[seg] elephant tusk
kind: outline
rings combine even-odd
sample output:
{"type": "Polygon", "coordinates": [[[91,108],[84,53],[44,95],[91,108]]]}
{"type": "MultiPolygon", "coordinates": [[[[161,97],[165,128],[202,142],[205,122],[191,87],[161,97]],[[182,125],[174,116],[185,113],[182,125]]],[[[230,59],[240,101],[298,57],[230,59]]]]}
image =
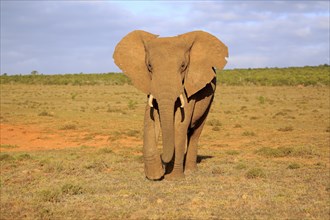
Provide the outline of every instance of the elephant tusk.
{"type": "Polygon", "coordinates": [[[180,94],[179,99],[180,97],[181,106],[179,107],[183,108],[185,104],[184,98],[182,94],[180,94]]]}
{"type": "Polygon", "coordinates": [[[148,105],[153,108],[153,103],[152,105],[153,101],[153,95],[150,94],[149,97],[148,101],[148,105]]]}

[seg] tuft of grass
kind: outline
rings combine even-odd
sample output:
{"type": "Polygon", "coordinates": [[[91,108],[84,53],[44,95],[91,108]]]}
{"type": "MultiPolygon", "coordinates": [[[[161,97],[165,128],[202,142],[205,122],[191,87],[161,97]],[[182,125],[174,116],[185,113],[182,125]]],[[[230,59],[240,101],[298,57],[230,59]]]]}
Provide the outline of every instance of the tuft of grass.
{"type": "Polygon", "coordinates": [[[236,124],[235,123],[234,128],[242,128],[242,125],[238,124],[236,124]]]}
{"type": "Polygon", "coordinates": [[[290,165],[286,168],[291,169],[299,169],[301,166],[297,163],[293,163],[289,164],[290,165]]]}
{"type": "Polygon", "coordinates": [[[7,149],[11,149],[18,148],[18,146],[16,145],[5,144],[1,144],[0,147],[1,148],[7,149]]]}
{"type": "Polygon", "coordinates": [[[79,148],[83,150],[87,149],[91,149],[94,148],[94,147],[86,145],[81,145],[79,148]]]}
{"type": "Polygon", "coordinates": [[[315,147],[309,146],[303,146],[299,147],[279,147],[277,148],[263,147],[255,152],[256,154],[268,157],[275,157],[273,158],[290,156],[297,157],[304,157],[319,156],[319,152],[318,151],[315,147]]]}
{"type": "Polygon", "coordinates": [[[218,126],[216,127],[222,126],[221,122],[217,119],[211,119],[207,121],[206,124],[210,126],[214,127],[218,126]]]}
{"type": "Polygon", "coordinates": [[[220,127],[218,126],[216,126],[211,128],[213,129],[211,130],[216,131],[220,131],[220,127]]]}
{"type": "Polygon", "coordinates": [[[74,100],[75,100],[76,96],[77,98],[78,93],[71,93],[71,99],[74,100]]]}
{"type": "Polygon", "coordinates": [[[0,161],[9,161],[14,160],[16,159],[12,156],[8,154],[0,154],[0,161]]]}
{"type": "Polygon", "coordinates": [[[83,190],[81,186],[80,185],[76,185],[69,183],[67,183],[63,185],[61,189],[61,193],[67,195],[78,195],[83,193],[83,190]]]}
{"type": "Polygon", "coordinates": [[[247,110],[247,106],[241,106],[240,110],[243,111],[243,110],[247,110]]]}
{"type": "Polygon", "coordinates": [[[77,125],[73,124],[65,124],[67,125],[63,125],[61,128],[60,126],[60,130],[76,130],[77,129],[77,125]]]}
{"type": "Polygon", "coordinates": [[[255,132],[251,131],[244,131],[242,134],[242,136],[256,136],[255,132]]]}
{"type": "Polygon", "coordinates": [[[247,168],[247,165],[242,163],[238,163],[240,164],[237,164],[234,168],[238,170],[242,170],[247,168]]]}
{"type": "Polygon", "coordinates": [[[120,108],[116,108],[112,107],[109,106],[107,110],[106,111],[106,112],[111,113],[115,113],[128,114],[120,108]]]}
{"type": "Polygon", "coordinates": [[[98,151],[100,154],[108,154],[113,153],[113,150],[109,148],[105,147],[107,148],[103,148],[98,151]]]}
{"type": "Polygon", "coordinates": [[[286,132],[291,131],[293,131],[293,127],[291,126],[285,126],[287,127],[279,128],[278,131],[286,132]]]}
{"type": "Polygon", "coordinates": [[[72,184],[70,183],[66,183],[60,188],[62,189],[55,188],[49,189],[45,189],[43,190],[38,193],[39,199],[40,200],[43,202],[47,202],[56,203],[60,202],[63,198],[65,196],[69,196],[82,194],[83,192],[83,188],[79,185],[72,184]]]}
{"type": "Polygon", "coordinates": [[[279,116],[287,116],[287,113],[286,112],[280,111],[281,112],[278,112],[272,117],[275,118],[279,116]]]}
{"type": "Polygon", "coordinates": [[[330,126],[328,126],[325,131],[328,132],[330,132],[330,126]]]}
{"type": "Polygon", "coordinates": [[[220,131],[220,126],[221,128],[222,124],[218,119],[211,119],[205,123],[208,124],[206,125],[212,126],[212,130],[215,131],[220,131]]]}
{"type": "Polygon", "coordinates": [[[293,156],[300,157],[305,157],[320,156],[320,152],[318,150],[315,146],[307,145],[309,146],[301,146],[295,147],[294,146],[293,151],[291,155],[293,156]]]}
{"type": "Polygon", "coordinates": [[[283,157],[287,156],[293,152],[293,148],[283,147],[278,148],[263,147],[255,152],[256,154],[268,157],[275,157],[273,158],[279,157],[283,157]]]}
{"type": "Polygon", "coordinates": [[[99,161],[94,161],[92,162],[87,164],[83,167],[86,168],[88,170],[94,170],[100,172],[108,168],[108,166],[105,162],[99,161]]]}
{"type": "Polygon", "coordinates": [[[259,104],[264,104],[266,100],[266,98],[262,96],[260,96],[257,98],[259,102],[259,104]]]}
{"type": "Polygon", "coordinates": [[[41,201],[42,202],[48,202],[55,203],[60,202],[61,198],[61,191],[57,189],[46,189],[39,192],[39,198],[41,201]]]}
{"type": "Polygon", "coordinates": [[[26,153],[22,154],[20,154],[17,159],[20,160],[27,160],[32,159],[31,155],[26,153]]]}
{"type": "Polygon", "coordinates": [[[43,111],[39,113],[38,116],[42,116],[53,117],[54,115],[53,114],[46,111],[43,111]]]}
{"type": "Polygon", "coordinates": [[[138,105],[137,101],[129,100],[128,103],[128,109],[133,110],[135,110],[137,107],[137,103],[138,105]]]}
{"type": "Polygon", "coordinates": [[[241,153],[239,151],[235,150],[230,150],[226,151],[226,154],[229,155],[238,155],[241,153]]]}
{"type": "Polygon", "coordinates": [[[245,178],[252,179],[261,178],[265,178],[266,176],[266,175],[263,169],[259,168],[252,168],[248,170],[245,176],[247,177],[245,178]]]}
{"type": "Polygon", "coordinates": [[[219,175],[221,175],[225,173],[225,172],[222,168],[218,167],[217,167],[212,170],[212,174],[219,175]]]}
{"type": "Polygon", "coordinates": [[[124,133],[128,136],[133,137],[139,137],[140,133],[141,132],[137,130],[133,130],[131,129],[127,131],[124,133]]]}

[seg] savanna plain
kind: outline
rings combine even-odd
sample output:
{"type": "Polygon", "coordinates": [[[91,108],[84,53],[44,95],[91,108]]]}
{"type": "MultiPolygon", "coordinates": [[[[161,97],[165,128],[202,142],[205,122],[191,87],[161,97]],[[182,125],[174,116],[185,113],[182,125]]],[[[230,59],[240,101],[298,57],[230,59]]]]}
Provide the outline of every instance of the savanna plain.
{"type": "MultiPolygon", "coordinates": [[[[148,181],[144,175],[142,147],[143,115],[147,97],[135,89],[122,74],[82,74],[55,76],[1,76],[1,133],[0,158],[1,172],[0,188],[1,192],[0,219],[329,219],[330,215],[330,87],[330,66],[320,66],[288,69],[230,70],[218,74],[218,83],[214,101],[199,143],[198,171],[178,181],[148,181]]],[[[161,153],[161,142],[158,149],[161,153]]]]}

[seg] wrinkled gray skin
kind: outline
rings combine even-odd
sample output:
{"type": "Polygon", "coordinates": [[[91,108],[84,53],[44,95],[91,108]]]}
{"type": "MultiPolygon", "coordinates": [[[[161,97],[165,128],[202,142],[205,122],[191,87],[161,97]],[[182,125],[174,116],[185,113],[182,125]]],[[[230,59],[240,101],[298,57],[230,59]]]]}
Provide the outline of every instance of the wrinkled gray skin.
{"type": "Polygon", "coordinates": [[[228,49],[223,43],[211,34],[201,31],[196,31],[173,37],[160,38],[156,35],[143,31],[133,31],[124,37],[117,45],[113,56],[116,64],[131,79],[134,86],[148,95],[147,105],[145,110],[144,129],[144,140],[143,153],[145,165],[145,172],[147,179],[158,180],[162,178],[173,179],[184,177],[184,172],[197,170],[197,144],[212,102],[216,86],[216,82],[214,68],[221,69],[225,66],[228,55],[228,49]],[[160,132],[162,133],[163,152],[161,156],[157,149],[157,143],[160,132]]]}

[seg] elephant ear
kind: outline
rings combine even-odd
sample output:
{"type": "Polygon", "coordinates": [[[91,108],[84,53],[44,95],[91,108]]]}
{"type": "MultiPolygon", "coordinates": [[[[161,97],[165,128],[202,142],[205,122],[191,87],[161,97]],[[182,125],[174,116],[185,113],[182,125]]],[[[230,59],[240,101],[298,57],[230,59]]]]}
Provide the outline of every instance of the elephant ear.
{"type": "Polygon", "coordinates": [[[113,56],[115,63],[124,73],[126,75],[130,78],[134,86],[138,89],[147,94],[149,94],[150,81],[150,77],[148,73],[148,70],[145,63],[145,48],[144,43],[159,36],[140,30],[135,31],[131,32],[124,37],[117,45],[114,52],[113,56]]]}
{"type": "Polygon", "coordinates": [[[228,57],[228,50],[227,46],[214,36],[206,32],[200,31],[194,31],[178,36],[182,37],[191,48],[190,51],[190,62],[188,71],[185,77],[185,87],[188,97],[189,97],[206,86],[206,84],[210,83],[215,76],[214,67],[219,70],[223,69],[227,62],[225,58],[228,57]]]}

